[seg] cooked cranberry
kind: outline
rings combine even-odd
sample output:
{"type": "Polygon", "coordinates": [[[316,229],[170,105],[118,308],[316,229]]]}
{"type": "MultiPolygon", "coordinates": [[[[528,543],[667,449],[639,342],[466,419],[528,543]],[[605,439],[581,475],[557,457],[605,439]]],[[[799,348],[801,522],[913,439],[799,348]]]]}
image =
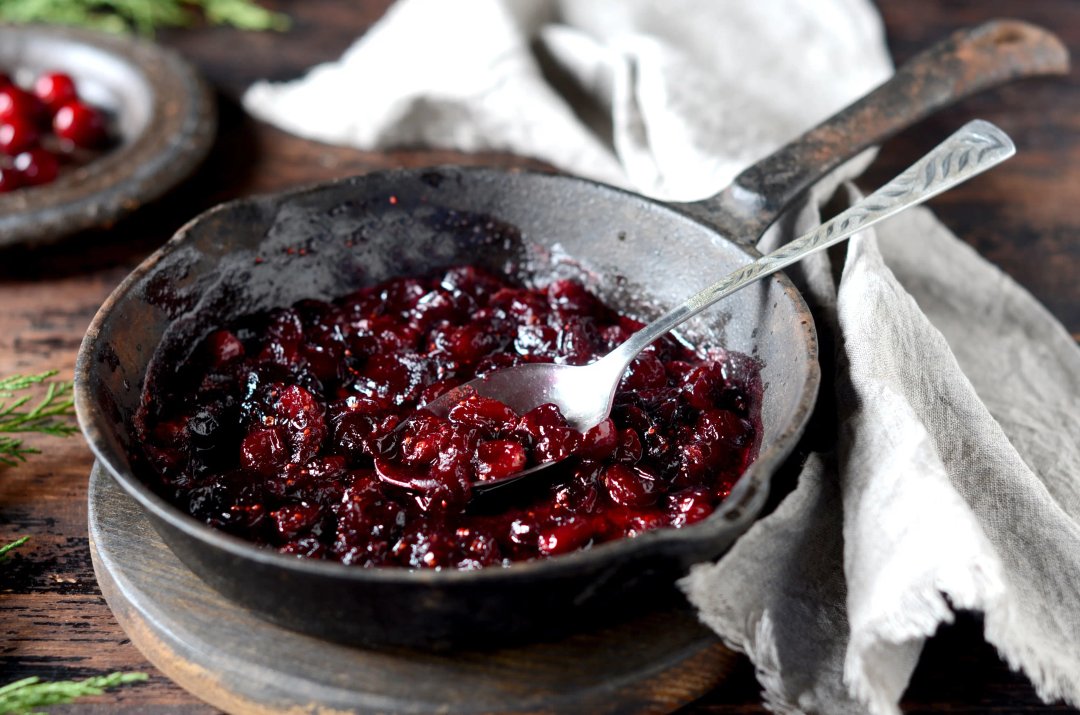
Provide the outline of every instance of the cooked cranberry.
{"type": "Polygon", "coordinates": [[[307,536],[288,542],[279,548],[279,552],[289,555],[305,558],[322,558],[325,552],[325,546],[320,542],[318,538],[311,536],[307,536]]]}
{"type": "Polygon", "coordinates": [[[713,502],[708,490],[700,487],[694,487],[669,495],[668,500],[668,512],[671,517],[673,526],[679,527],[698,522],[710,515],[714,510],[713,502]]]}
{"type": "Polygon", "coordinates": [[[599,338],[591,319],[578,317],[571,317],[564,324],[559,335],[558,354],[558,361],[572,365],[582,365],[588,363],[597,353],[599,338]]]}
{"type": "Polygon", "coordinates": [[[728,410],[712,409],[701,413],[696,426],[704,441],[710,441],[738,447],[747,446],[752,438],[753,432],[753,424],[728,410]]]}
{"type": "Polygon", "coordinates": [[[551,428],[544,431],[543,435],[534,443],[532,452],[535,460],[540,463],[552,461],[559,461],[568,457],[576,451],[580,440],[580,434],[569,428],[551,428]]]}
{"type": "Polygon", "coordinates": [[[432,349],[446,353],[453,359],[461,363],[468,364],[474,363],[488,353],[500,348],[502,343],[499,336],[476,325],[470,324],[462,326],[450,326],[436,330],[432,344],[432,349]]]}
{"type": "Polygon", "coordinates": [[[595,512],[599,506],[599,478],[604,468],[599,463],[591,461],[583,461],[575,470],[573,479],[554,487],[554,501],[555,505],[572,513],[587,514],[595,512]]]}
{"type": "Polygon", "coordinates": [[[592,428],[584,435],[578,448],[576,454],[584,459],[601,460],[605,459],[613,453],[619,444],[619,437],[613,420],[608,418],[592,428]]]}
{"type": "Polygon", "coordinates": [[[474,569],[492,565],[500,562],[502,557],[498,541],[489,533],[479,528],[471,527],[463,527],[456,530],[455,535],[457,541],[462,544],[463,558],[456,566],[463,569],[474,569]]]}
{"type": "Polygon", "coordinates": [[[642,454],[642,447],[640,439],[636,431],[631,428],[626,428],[619,433],[618,442],[614,454],[614,461],[627,464],[635,464],[641,460],[642,454]]]}
{"type": "Polygon", "coordinates": [[[471,395],[454,406],[447,416],[452,423],[481,430],[490,436],[494,436],[508,433],[514,429],[518,422],[518,416],[505,404],[496,400],[475,395],[471,395]]]}
{"type": "Polygon", "coordinates": [[[0,151],[10,155],[17,154],[34,146],[38,141],[40,136],[36,125],[25,117],[14,116],[0,123],[0,151]]]}
{"type": "Polygon", "coordinates": [[[291,385],[282,390],[277,407],[277,413],[286,420],[283,425],[291,450],[292,461],[300,463],[310,460],[317,452],[326,434],[326,428],[323,410],[311,392],[297,385],[291,385]]]}
{"type": "Polygon", "coordinates": [[[564,416],[556,405],[548,403],[537,407],[523,415],[516,426],[516,431],[525,437],[530,444],[539,440],[549,431],[553,429],[565,429],[569,426],[564,416]]]}
{"type": "Polygon", "coordinates": [[[522,471],[526,465],[527,457],[525,449],[521,443],[513,440],[504,439],[484,442],[477,448],[476,467],[477,477],[482,480],[491,480],[500,479],[522,471]]]}
{"type": "Polygon", "coordinates": [[[240,448],[240,464],[245,468],[267,476],[274,476],[288,460],[288,454],[282,429],[275,427],[261,427],[252,430],[243,438],[240,448]]]}
{"type": "Polygon", "coordinates": [[[475,569],[552,556],[659,528],[691,526],[713,512],[754,456],[754,365],[748,359],[718,351],[704,359],[669,339],[655,342],[628,369],[610,417],[583,435],[573,430],[555,405],[543,405],[520,416],[503,403],[471,394],[441,417],[417,409],[448,390],[490,370],[533,361],[588,362],[641,326],[637,321],[614,314],[579,285],[560,281],[541,291],[511,286],[476,268],[453,268],[436,277],[397,279],[360,290],[335,303],[308,300],[213,331],[178,373],[176,385],[158,385],[136,422],[151,466],[158,471],[161,493],[205,522],[291,555],[331,559],[356,566],[475,569]],[[499,508],[469,506],[475,481],[502,479],[540,462],[565,459],[536,489],[499,508]]]}
{"type": "Polygon", "coordinates": [[[556,328],[541,324],[518,325],[513,345],[514,350],[522,356],[543,361],[552,361],[558,354],[558,344],[559,334],[556,328]]]}
{"type": "Polygon", "coordinates": [[[654,354],[644,353],[634,360],[623,379],[621,388],[625,390],[645,390],[665,387],[667,383],[667,375],[664,364],[654,354]]]}
{"type": "Polygon", "coordinates": [[[53,132],[62,139],[70,141],[76,146],[84,148],[97,148],[103,144],[107,136],[107,129],[105,119],[101,112],[77,100],[73,100],[61,105],[55,112],[52,124],[53,132]]]}
{"type": "Polygon", "coordinates": [[[472,266],[459,266],[448,269],[439,282],[442,288],[449,291],[459,291],[476,298],[482,299],[496,292],[502,288],[502,282],[487,272],[472,266]]]}
{"type": "Polygon", "coordinates": [[[222,367],[245,355],[245,350],[242,342],[230,330],[217,330],[207,338],[207,346],[210,352],[212,363],[215,367],[222,367]]]}
{"type": "Polygon", "coordinates": [[[538,548],[538,543],[540,526],[538,518],[531,514],[523,514],[512,520],[508,527],[508,539],[518,552],[524,555],[535,554],[538,548]]]}
{"type": "Polygon", "coordinates": [[[589,518],[578,516],[571,516],[563,520],[557,521],[541,529],[538,540],[540,553],[551,556],[567,553],[581,548],[590,542],[594,534],[594,528],[589,518]]]}
{"type": "Polygon", "coordinates": [[[659,493],[656,477],[643,470],[622,464],[613,464],[605,469],[602,479],[610,499],[617,504],[629,507],[638,507],[647,506],[656,502],[659,493]]]}
{"type": "Polygon", "coordinates": [[[52,182],[58,174],[59,164],[55,156],[50,152],[42,148],[33,148],[18,154],[14,160],[14,168],[19,172],[23,186],[35,186],[52,182]]]}
{"type": "Polygon", "coordinates": [[[55,113],[61,106],[78,99],[78,96],[75,83],[69,75],[57,71],[40,75],[34,85],[34,94],[55,113]]]}
{"type": "Polygon", "coordinates": [[[550,304],[561,313],[571,315],[577,315],[594,317],[605,313],[607,309],[599,302],[597,298],[580,284],[574,281],[564,279],[554,281],[548,285],[546,292],[550,304]]]}
{"type": "Polygon", "coordinates": [[[420,413],[411,419],[405,426],[399,440],[399,450],[401,459],[409,465],[431,465],[448,445],[452,430],[448,421],[433,415],[420,413]]]}
{"type": "Polygon", "coordinates": [[[613,523],[621,528],[623,536],[632,537],[648,531],[672,525],[670,518],[663,512],[655,509],[633,509],[620,512],[612,512],[610,516],[613,523]]]}
{"type": "Polygon", "coordinates": [[[270,513],[279,537],[286,541],[294,539],[301,534],[311,529],[320,520],[321,510],[317,504],[302,503],[287,505],[270,513]]]}
{"type": "Polygon", "coordinates": [[[683,377],[683,394],[689,405],[697,409],[708,409],[714,405],[717,394],[723,387],[724,381],[721,367],[717,363],[707,362],[693,368],[683,377]]]}

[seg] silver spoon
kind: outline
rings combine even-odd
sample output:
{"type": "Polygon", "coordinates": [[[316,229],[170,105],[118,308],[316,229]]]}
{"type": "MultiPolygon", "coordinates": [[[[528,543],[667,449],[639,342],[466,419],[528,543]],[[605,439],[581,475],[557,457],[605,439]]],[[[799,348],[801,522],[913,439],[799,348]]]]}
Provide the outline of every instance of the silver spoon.
{"type": "MultiPolygon", "coordinates": [[[[450,409],[464,398],[474,394],[502,401],[520,415],[547,402],[558,405],[570,426],[582,433],[608,418],[617,388],[632,360],[651,343],[696,314],[743,287],[780,270],[809,255],[842,242],[853,234],[949,189],[1002,162],[1016,153],[1014,144],[1004,132],[989,122],[979,120],[971,121],[882,188],[821,226],[726,276],[640,329],[603,358],[584,366],[534,363],[496,370],[453,389],[423,407],[437,416],[446,416],[450,409]]],[[[557,463],[552,460],[500,479],[473,482],[476,493],[513,482],[557,463]]]]}

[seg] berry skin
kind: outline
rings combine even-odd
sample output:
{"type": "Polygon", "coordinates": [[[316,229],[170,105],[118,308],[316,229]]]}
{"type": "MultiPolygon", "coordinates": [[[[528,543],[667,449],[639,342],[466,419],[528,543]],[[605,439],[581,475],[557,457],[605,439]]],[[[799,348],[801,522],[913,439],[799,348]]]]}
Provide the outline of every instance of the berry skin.
{"type": "Polygon", "coordinates": [[[0,167],[0,194],[14,191],[22,186],[20,174],[15,169],[6,167],[0,167]]]}
{"type": "Polygon", "coordinates": [[[58,108],[53,118],[53,132],[62,139],[68,140],[76,146],[83,148],[96,148],[101,146],[106,138],[106,125],[103,115],[97,110],[79,101],[71,101],[58,108]]]}
{"type": "Polygon", "coordinates": [[[63,105],[78,99],[76,85],[70,76],[64,73],[52,72],[39,76],[34,85],[33,91],[39,100],[54,113],[63,105]]]}
{"type": "Polygon", "coordinates": [[[523,470],[526,464],[527,458],[525,448],[518,442],[511,440],[493,440],[480,445],[477,451],[477,477],[482,480],[495,480],[504,478],[523,470]]]}
{"type": "Polygon", "coordinates": [[[0,151],[9,155],[15,155],[34,147],[40,139],[40,134],[35,124],[24,117],[16,115],[0,123],[0,151]]]}
{"type": "Polygon", "coordinates": [[[11,84],[0,89],[0,121],[6,121],[14,117],[20,117],[32,122],[40,122],[47,117],[47,111],[38,98],[15,85],[11,84]]]}
{"type": "Polygon", "coordinates": [[[23,152],[15,157],[14,167],[19,172],[23,186],[36,186],[52,182],[56,178],[59,168],[59,162],[53,153],[41,148],[35,148],[23,152]]]}

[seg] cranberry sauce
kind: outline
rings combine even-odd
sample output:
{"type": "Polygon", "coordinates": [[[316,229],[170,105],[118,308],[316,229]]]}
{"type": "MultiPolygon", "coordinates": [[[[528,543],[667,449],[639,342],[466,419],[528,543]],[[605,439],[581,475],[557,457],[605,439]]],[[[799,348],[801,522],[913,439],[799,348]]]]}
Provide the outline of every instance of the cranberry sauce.
{"type": "Polygon", "coordinates": [[[637,357],[620,386],[611,418],[583,435],[568,428],[558,409],[549,404],[519,416],[500,402],[474,397],[460,402],[444,420],[421,411],[401,431],[394,428],[443,391],[493,369],[526,362],[590,363],[622,342],[642,324],[613,311],[577,283],[560,279],[539,290],[523,289],[473,267],[455,267],[433,277],[396,279],[357,291],[333,303],[312,301],[250,317],[210,334],[168,383],[148,386],[137,423],[158,491],[180,509],[213,526],[285,553],[366,566],[471,569],[557,555],[657,528],[686,526],[710,515],[755,455],[759,380],[753,360],[717,349],[701,356],[668,336],[637,357]],[[546,472],[527,488],[511,487],[471,500],[471,484],[572,453],[572,457],[546,472]]]}

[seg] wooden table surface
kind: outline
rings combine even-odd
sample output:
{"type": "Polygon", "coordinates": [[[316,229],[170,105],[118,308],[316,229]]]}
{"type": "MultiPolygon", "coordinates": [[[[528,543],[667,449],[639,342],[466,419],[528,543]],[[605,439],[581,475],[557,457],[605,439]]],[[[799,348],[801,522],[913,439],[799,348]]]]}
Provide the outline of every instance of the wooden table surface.
{"type": "MultiPolygon", "coordinates": [[[[284,0],[276,5],[294,16],[294,28],[285,35],[246,34],[220,28],[165,33],[158,39],[182,52],[204,71],[221,95],[221,133],[207,165],[181,189],[107,233],[80,236],[47,250],[5,252],[0,259],[0,374],[56,369],[69,378],[83,331],[101,302],[130,269],[197,212],[228,198],[392,166],[449,163],[528,165],[527,159],[424,151],[369,153],[324,146],[293,138],[245,117],[235,101],[244,87],[257,78],[290,79],[315,62],[335,58],[384,11],[389,0],[284,0]]],[[[0,483],[0,542],[28,533],[32,540],[0,571],[0,683],[35,674],[47,678],[83,677],[115,670],[146,670],[150,682],[99,697],[74,708],[81,713],[206,713],[214,711],[155,671],[125,637],[101,597],[90,564],[86,524],[86,485],[92,457],[79,437],[62,440],[29,440],[45,452],[24,465],[4,470],[0,483]]],[[[966,120],[977,116],[996,122],[1017,141],[1019,156],[995,171],[936,200],[933,205],[944,222],[1043,301],[1075,337],[1080,334],[1080,138],[1080,76],[1075,72],[1065,78],[1030,80],[970,100],[927,121],[889,142],[864,181],[868,186],[888,178],[966,120]]],[[[962,616],[930,641],[903,701],[905,712],[1077,712],[1062,705],[1042,705],[1024,678],[1011,672],[981,639],[981,624],[976,616],[962,616]]],[[[1073,0],[954,0],[944,3],[881,0],[890,45],[898,62],[954,29],[995,17],[1016,16],[1053,28],[1071,48],[1080,48],[1080,4],[1073,0]]],[[[688,708],[689,712],[764,713],[751,667],[744,659],[729,682],[688,708]]]]}

